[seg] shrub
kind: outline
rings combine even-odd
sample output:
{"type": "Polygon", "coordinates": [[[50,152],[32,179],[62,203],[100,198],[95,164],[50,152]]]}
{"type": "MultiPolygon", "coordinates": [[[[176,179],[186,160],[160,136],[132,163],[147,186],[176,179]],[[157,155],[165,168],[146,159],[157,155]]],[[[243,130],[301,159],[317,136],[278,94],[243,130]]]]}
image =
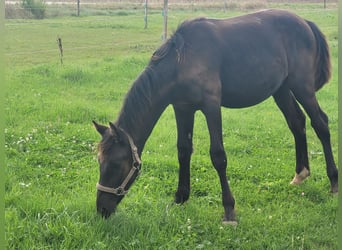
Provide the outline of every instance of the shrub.
{"type": "Polygon", "coordinates": [[[27,0],[22,0],[22,4],[23,8],[31,12],[33,16],[37,19],[42,19],[45,17],[46,5],[43,1],[27,0]]]}
{"type": "Polygon", "coordinates": [[[8,19],[17,19],[15,18],[22,19],[26,19],[33,18],[33,16],[31,12],[21,7],[20,7],[16,4],[5,4],[5,18],[8,19]]]}

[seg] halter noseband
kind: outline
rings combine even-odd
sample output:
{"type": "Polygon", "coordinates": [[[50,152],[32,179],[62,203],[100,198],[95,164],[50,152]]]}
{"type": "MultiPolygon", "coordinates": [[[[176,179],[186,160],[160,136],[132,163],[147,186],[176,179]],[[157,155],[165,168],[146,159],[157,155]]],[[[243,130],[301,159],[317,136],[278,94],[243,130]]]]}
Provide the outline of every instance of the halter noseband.
{"type": "Polygon", "coordinates": [[[104,186],[99,183],[96,184],[96,186],[97,190],[109,193],[111,193],[118,196],[122,196],[128,193],[128,188],[127,190],[125,189],[128,183],[132,178],[135,172],[137,172],[138,176],[141,168],[141,161],[137,151],[137,148],[134,143],[132,138],[131,138],[129,134],[122,130],[124,132],[128,139],[130,146],[131,149],[133,162],[132,163],[132,167],[130,171],[127,176],[119,187],[115,188],[109,187],[104,186]]]}

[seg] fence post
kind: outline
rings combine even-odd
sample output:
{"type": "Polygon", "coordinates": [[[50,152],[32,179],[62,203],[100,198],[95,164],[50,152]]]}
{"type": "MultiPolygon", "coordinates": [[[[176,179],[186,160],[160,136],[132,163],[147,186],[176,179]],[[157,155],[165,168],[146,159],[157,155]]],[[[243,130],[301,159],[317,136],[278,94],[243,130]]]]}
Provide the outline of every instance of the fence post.
{"type": "Polygon", "coordinates": [[[167,26],[168,10],[168,0],[164,0],[164,7],[163,11],[164,21],[164,25],[163,40],[166,40],[167,36],[167,26]]]}
{"type": "Polygon", "coordinates": [[[59,48],[60,56],[60,60],[62,66],[63,64],[63,51],[62,40],[58,35],[57,39],[57,43],[59,48]]]}
{"type": "Polygon", "coordinates": [[[77,16],[80,16],[80,0],[77,0],[77,16]]]}
{"type": "Polygon", "coordinates": [[[147,29],[148,23],[148,0],[145,0],[145,15],[144,20],[145,24],[144,29],[147,29]]]}

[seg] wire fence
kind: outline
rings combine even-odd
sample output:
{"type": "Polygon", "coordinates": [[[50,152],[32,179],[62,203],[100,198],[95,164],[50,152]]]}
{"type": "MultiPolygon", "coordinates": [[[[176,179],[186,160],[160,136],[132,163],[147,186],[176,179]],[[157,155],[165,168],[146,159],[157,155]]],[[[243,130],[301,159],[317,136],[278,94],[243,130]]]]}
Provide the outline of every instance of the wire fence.
{"type": "MultiPolygon", "coordinates": [[[[5,59],[12,62],[24,63],[23,58],[31,58],[29,62],[42,63],[49,62],[51,55],[59,56],[58,42],[58,33],[47,42],[46,38],[41,41],[37,38],[37,44],[34,46],[32,41],[25,41],[24,35],[20,36],[21,30],[25,30],[27,25],[31,30],[35,25],[37,30],[44,26],[48,26],[52,27],[61,25],[60,20],[53,18],[48,18],[43,21],[39,21],[29,18],[23,19],[10,19],[5,22],[5,27],[8,32],[18,33],[17,40],[23,39],[20,42],[16,41],[16,46],[12,46],[11,41],[7,41],[5,52],[5,59]]],[[[86,43],[82,37],[74,44],[68,43],[67,38],[65,42],[63,36],[60,41],[65,43],[63,47],[63,51],[65,55],[75,54],[75,57],[82,57],[82,52],[92,50],[96,52],[102,51],[105,55],[109,50],[132,49],[138,46],[145,47],[152,51],[157,45],[161,43],[161,36],[157,36],[143,37],[137,41],[115,41],[109,36],[104,37],[102,42],[90,39],[86,43]]],[[[92,25],[95,23],[104,23],[108,22],[108,15],[115,15],[114,19],[119,15],[125,15],[125,11],[129,11],[129,17],[131,21],[143,22],[143,6],[133,9],[126,6],[126,9],[110,7],[107,8],[107,13],[98,12],[93,14],[88,13],[95,16],[90,19],[86,18],[77,18],[63,19],[63,26],[83,26],[92,25]],[[134,12],[138,13],[135,16],[134,12]],[[108,13],[110,9],[111,13],[108,13]]],[[[322,7],[310,7],[303,5],[302,13],[317,13],[322,11],[322,7]]],[[[49,9],[62,12],[62,15],[65,15],[65,7],[54,5],[49,6],[49,9]]],[[[209,10],[212,13],[218,12],[222,15],[223,7],[209,10]]],[[[329,2],[328,7],[337,10],[337,3],[329,2]]],[[[324,29],[337,30],[337,22],[334,26],[325,26],[324,29]]],[[[191,2],[201,2],[199,1],[172,1],[168,1],[187,4],[191,2]]],[[[323,1],[309,1],[313,4],[321,4],[323,1]]],[[[161,15],[162,6],[155,10],[161,15]]],[[[12,5],[18,9],[22,8],[17,4],[12,5]]],[[[202,3],[210,2],[211,5],[215,2],[211,1],[204,1],[202,3]]],[[[142,4],[143,1],[135,1],[134,3],[142,4]]],[[[100,7],[96,6],[91,9],[94,11],[100,7]]],[[[116,2],[121,3],[124,1],[117,1],[113,0],[110,3],[116,2]]],[[[286,1],[274,1],[278,3],[286,3],[286,1]]],[[[156,3],[163,2],[155,0],[156,3]]],[[[259,6],[261,10],[264,6],[259,6]]],[[[188,9],[190,12],[195,10],[188,9]]],[[[82,34],[74,34],[77,36],[82,34]]],[[[303,1],[295,1],[298,2],[305,2],[303,1]]]]}
{"type": "MultiPolygon", "coordinates": [[[[147,4],[149,10],[161,10],[163,7],[163,0],[144,0],[136,1],[132,0],[128,1],[120,0],[100,0],[96,1],[92,0],[11,0],[5,0],[5,16],[7,19],[16,18],[26,19],[38,17],[34,13],[40,10],[43,12],[38,18],[61,16],[86,15],[103,14],[101,15],[109,14],[114,11],[126,10],[135,11],[142,11],[147,4]]],[[[337,0],[260,0],[212,0],[168,0],[168,5],[170,9],[198,10],[203,9],[226,10],[239,9],[248,10],[265,8],[272,4],[291,4],[295,3],[316,4],[324,8],[336,7],[338,2],[337,0]]]]}

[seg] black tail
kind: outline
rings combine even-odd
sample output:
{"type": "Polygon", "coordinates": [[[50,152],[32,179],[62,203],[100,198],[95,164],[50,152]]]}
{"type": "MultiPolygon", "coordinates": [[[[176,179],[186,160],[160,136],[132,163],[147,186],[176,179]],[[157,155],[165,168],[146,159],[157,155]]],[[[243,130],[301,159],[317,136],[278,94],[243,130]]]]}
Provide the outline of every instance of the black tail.
{"type": "Polygon", "coordinates": [[[315,81],[316,79],[315,84],[316,91],[317,91],[326,83],[327,83],[330,78],[331,74],[331,68],[330,57],[329,48],[326,40],[324,35],[314,23],[307,20],[306,21],[310,27],[315,37],[317,46],[316,66],[315,81]]]}

